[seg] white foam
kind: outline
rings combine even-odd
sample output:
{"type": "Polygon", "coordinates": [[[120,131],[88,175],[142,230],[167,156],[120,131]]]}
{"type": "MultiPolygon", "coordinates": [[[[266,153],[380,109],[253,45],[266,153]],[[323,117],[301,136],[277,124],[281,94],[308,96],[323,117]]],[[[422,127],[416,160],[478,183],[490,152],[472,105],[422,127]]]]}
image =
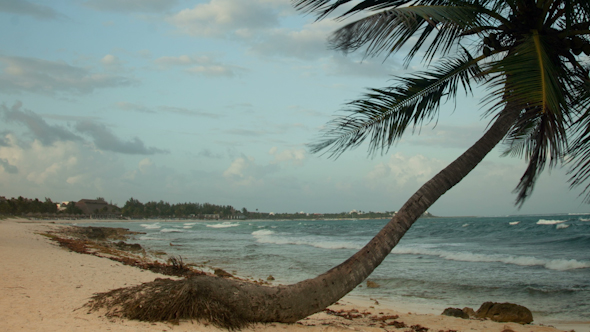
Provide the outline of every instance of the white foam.
{"type": "Polygon", "coordinates": [[[157,223],[154,224],[140,224],[140,226],[144,227],[146,229],[158,229],[162,227],[157,223]]]}
{"type": "Polygon", "coordinates": [[[590,221],[590,218],[579,218],[580,221],[586,222],[590,221]]]}
{"type": "Polygon", "coordinates": [[[224,223],[216,224],[210,224],[206,225],[206,227],[215,228],[223,228],[236,227],[240,225],[239,223],[223,222],[224,223]]]}
{"type": "Polygon", "coordinates": [[[514,222],[509,222],[509,225],[517,225],[521,222],[519,221],[512,221],[514,222]]]}
{"type": "Polygon", "coordinates": [[[569,227],[571,225],[567,224],[557,224],[556,227],[556,229],[564,229],[569,227]]]}
{"type": "Polygon", "coordinates": [[[153,237],[149,236],[140,236],[139,239],[142,240],[164,240],[161,238],[153,237]]]}
{"type": "Polygon", "coordinates": [[[191,226],[197,224],[195,223],[185,223],[182,225],[187,226],[191,226]]]}
{"type": "Polygon", "coordinates": [[[268,236],[274,234],[275,234],[275,232],[270,230],[259,230],[251,233],[255,237],[257,238],[263,236],[268,236]]]}
{"type": "Polygon", "coordinates": [[[165,233],[169,233],[176,232],[181,233],[186,231],[184,231],[180,229],[170,228],[163,228],[165,229],[161,229],[160,232],[165,233]]]}
{"type": "Polygon", "coordinates": [[[184,226],[181,228],[186,229],[192,229],[193,227],[194,226],[186,225],[188,226],[184,226]]]}
{"type": "Polygon", "coordinates": [[[440,250],[433,250],[409,247],[405,248],[396,247],[392,251],[393,254],[401,254],[424,255],[435,256],[449,260],[471,262],[498,262],[507,264],[511,264],[523,266],[542,266],[548,269],[561,271],[584,268],[590,268],[590,262],[582,262],[575,260],[556,259],[558,260],[540,259],[535,257],[525,256],[495,255],[477,254],[465,252],[451,252],[440,250]]]}
{"type": "Polygon", "coordinates": [[[566,220],[551,220],[541,219],[535,224],[542,225],[552,225],[562,223],[568,221],[566,220]]]}
{"type": "Polygon", "coordinates": [[[467,227],[470,225],[467,223],[465,224],[463,224],[462,227],[467,227]]]}
{"type": "Polygon", "coordinates": [[[253,235],[259,243],[286,245],[304,245],[324,249],[353,249],[358,250],[363,247],[349,242],[327,241],[321,241],[323,240],[316,237],[304,237],[295,239],[295,238],[284,236],[277,236],[275,232],[271,230],[259,230],[252,233],[253,235]]]}

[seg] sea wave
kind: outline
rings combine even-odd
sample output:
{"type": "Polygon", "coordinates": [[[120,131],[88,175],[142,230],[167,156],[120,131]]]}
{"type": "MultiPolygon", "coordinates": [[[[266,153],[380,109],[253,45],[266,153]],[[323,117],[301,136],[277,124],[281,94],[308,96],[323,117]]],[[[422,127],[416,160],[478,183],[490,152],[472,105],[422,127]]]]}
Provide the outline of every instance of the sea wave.
{"type": "Polygon", "coordinates": [[[403,254],[420,255],[437,256],[444,259],[449,260],[471,262],[497,262],[507,264],[512,264],[522,266],[540,266],[552,270],[564,271],[568,270],[590,268],[590,262],[578,261],[574,259],[569,260],[565,259],[542,259],[534,257],[526,256],[496,255],[477,254],[464,252],[452,252],[440,250],[431,250],[420,248],[405,248],[395,247],[392,252],[394,254],[403,254]]]}
{"type": "Polygon", "coordinates": [[[140,224],[140,226],[144,227],[146,229],[158,229],[162,227],[160,225],[156,223],[157,224],[140,224]]]}
{"type": "Polygon", "coordinates": [[[521,222],[519,221],[512,221],[514,222],[509,222],[509,225],[517,225],[521,222]]]}
{"type": "Polygon", "coordinates": [[[239,223],[223,222],[224,223],[212,224],[207,224],[206,227],[215,228],[223,228],[236,227],[240,225],[239,223]]]}
{"type": "Polygon", "coordinates": [[[556,227],[556,229],[564,229],[569,227],[571,225],[567,224],[557,224],[556,227]]]}
{"type": "Polygon", "coordinates": [[[330,241],[316,237],[306,237],[296,238],[277,235],[273,230],[259,230],[251,233],[256,239],[258,243],[285,245],[301,245],[310,246],[322,249],[351,249],[358,250],[362,248],[362,246],[349,242],[330,241]]]}
{"type": "Polygon", "coordinates": [[[161,229],[160,232],[165,233],[170,233],[175,232],[180,233],[185,232],[184,230],[176,228],[163,228],[165,229],[161,229]]]}
{"type": "Polygon", "coordinates": [[[539,219],[536,224],[541,225],[552,225],[562,223],[568,221],[566,220],[553,220],[539,219]]]}

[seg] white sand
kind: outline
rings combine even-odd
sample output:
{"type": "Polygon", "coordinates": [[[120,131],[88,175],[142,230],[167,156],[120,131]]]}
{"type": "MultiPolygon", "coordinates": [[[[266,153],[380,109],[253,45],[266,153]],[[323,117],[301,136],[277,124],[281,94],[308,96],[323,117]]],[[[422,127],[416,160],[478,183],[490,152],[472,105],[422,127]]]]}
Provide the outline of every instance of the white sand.
{"type": "MultiPolygon", "coordinates": [[[[99,313],[89,313],[82,307],[94,293],[146,282],[164,276],[124,265],[104,258],[74,253],[59,247],[38,233],[57,226],[50,223],[37,223],[26,220],[0,220],[0,332],[9,331],[199,331],[225,331],[195,322],[182,322],[178,325],[105,318],[99,313]]],[[[357,308],[361,312],[369,312],[373,315],[384,314],[398,314],[400,320],[409,326],[419,324],[436,332],[441,330],[474,331],[489,331],[500,332],[508,328],[516,332],[554,332],[559,330],[550,327],[460,319],[432,314],[419,314],[395,311],[382,305],[362,302],[356,299],[346,298],[330,308],[334,310],[357,308]]],[[[301,324],[278,324],[256,325],[243,331],[308,331],[312,332],[363,331],[409,331],[409,328],[395,329],[392,325],[382,328],[367,318],[349,320],[321,313],[301,321],[301,324]]],[[[590,322],[564,322],[556,326],[566,330],[574,329],[578,332],[590,332],[590,322]]]]}

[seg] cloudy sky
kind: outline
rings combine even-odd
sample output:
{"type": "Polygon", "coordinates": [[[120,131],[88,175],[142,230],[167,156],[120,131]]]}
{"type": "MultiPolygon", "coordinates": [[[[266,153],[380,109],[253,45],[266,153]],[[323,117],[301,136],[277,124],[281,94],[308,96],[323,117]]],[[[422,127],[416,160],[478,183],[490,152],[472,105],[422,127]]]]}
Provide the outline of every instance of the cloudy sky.
{"type": "MultiPolygon", "coordinates": [[[[385,87],[392,75],[422,68],[419,61],[403,68],[403,56],[363,59],[361,54],[342,54],[328,49],[325,38],[343,23],[331,19],[315,23],[313,17],[296,12],[286,0],[0,0],[0,145],[0,196],[48,197],[55,201],[103,197],[121,206],[129,199],[226,204],[269,212],[396,211],[418,187],[466,149],[483,133],[489,119],[481,119],[484,108],[479,102],[480,91],[445,105],[438,120],[407,136],[387,153],[368,159],[366,149],[353,150],[334,160],[310,153],[305,145],[317,139],[321,128],[350,101],[358,97],[369,87],[385,87]]],[[[524,161],[501,156],[502,148],[493,151],[467,178],[438,201],[429,211],[439,215],[494,215],[537,213],[590,212],[578,197],[579,190],[568,190],[566,168],[545,172],[528,202],[520,210],[515,207],[513,190],[525,168],[524,161]]]]}

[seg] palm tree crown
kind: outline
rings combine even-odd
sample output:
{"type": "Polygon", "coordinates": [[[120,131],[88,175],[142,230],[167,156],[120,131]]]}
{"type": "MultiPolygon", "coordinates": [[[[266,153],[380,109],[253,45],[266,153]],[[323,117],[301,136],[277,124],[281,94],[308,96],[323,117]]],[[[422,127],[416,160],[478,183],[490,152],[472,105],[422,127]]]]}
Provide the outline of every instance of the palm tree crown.
{"type": "MultiPolygon", "coordinates": [[[[532,191],[537,178],[547,164],[550,168],[562,162],[571,163],[571,186],[580,185],[590,178],[590,86],[588,56],[590,52],[590,1],[556,0],[364,0],[354,4],[349,0],[293,0],[297,9],[315,13],[321,20],[339,9],[345,10],[338,18],[347,18],[356,14],[365,14],[361,18],[337,30],[330,38],[332,48],[348,52],[362,50],[368,56],[389,55],[409,45],[406,64],[421,53],[428,70],[395,79],[395,85],[380,89],[372,89],[361,98],[348,104],[347,115],[330,121],[321,140],[311,145],[312,152],[324,151],[335,158],[348,149],[356,147],[368,139],[370,153],[384,152],[411,127],[419,126],[437,116],[442,101],[456,96],[459,89],[470,92],[472,83],[486,86],[488,93],[483,101],[490,106],[487,112],[496,117],[504,113],[514,113],[516,119],[505,138],[507,154],[524,157],[529,165],[516,188],[518,205],[522,204],[532,191]]],[[[590,202],[590,192],[585,199],[590,202]]]]}

